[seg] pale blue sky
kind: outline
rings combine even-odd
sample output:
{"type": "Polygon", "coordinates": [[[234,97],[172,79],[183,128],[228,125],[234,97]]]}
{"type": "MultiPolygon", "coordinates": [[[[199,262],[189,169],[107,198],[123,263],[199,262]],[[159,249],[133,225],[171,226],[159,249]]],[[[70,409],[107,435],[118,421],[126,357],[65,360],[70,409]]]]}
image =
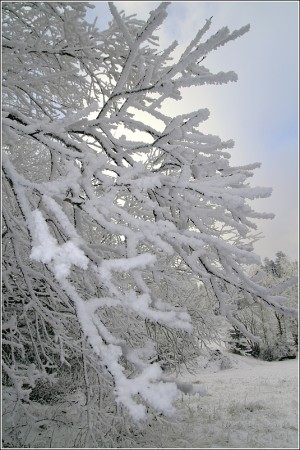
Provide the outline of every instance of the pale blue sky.
{"type": "MultiPolygon", "coordinates": [[[[204,125],[203,130],[218,135],[223,139],[234,139],[236,144],[232,152],[232,164],[239,165],[258,161],[263,165],[250,180],[251,186],[267,186],[273,188],[273,195],[269,198],[251,202],[252,207],[259,211],[273,212],[277,216],[272,220],[257,220],[258,229],[265,236],[255,246],[255,251],[262,257],[274,258],[277,251],[281,250],[294,259],[298,259],[298,61],[298,1],[266,2],[199,2],[174,1],[169,5],[167,18],[160,28],[159,36],[162,48],[175,39],[186,46],[208,17],[213,16],[212,33],[227,25],[232,31],[250,22],[250,32],[240,38],[209,54],[204,63],[211,71],[222,71],[233,70],[238,74],[239,82],[218,86],[206,86],[185,90],[180,110],[173,111],[179,114],[203,107],[210,109],[210,118],[204,125]]],[[[137,14],[138,18],[147,19],[149,12],[159,5],[159,2],[114,2],[117,8],[129,14],[137,14]]],[[[111,16],[106,2],[91,2],[96,5],[95,9],[88,13],[89,18],[97,16],[99,29],[105,29],[111,16]]]]}

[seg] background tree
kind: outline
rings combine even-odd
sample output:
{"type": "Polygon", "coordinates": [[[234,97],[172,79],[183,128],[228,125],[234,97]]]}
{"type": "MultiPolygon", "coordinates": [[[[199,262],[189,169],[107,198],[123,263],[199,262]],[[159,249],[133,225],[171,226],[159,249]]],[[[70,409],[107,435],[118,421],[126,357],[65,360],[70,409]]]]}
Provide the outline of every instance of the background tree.
{"type": "MultiPolygon", "coordinates": [[[[295,357],[298,350],[298,321],[296,317],[288,317],[278,311],[274,311],[255,301],[251,304],[246,303],[243,298],[240,298],[239,308],[235,313],[235,317],[243,323],[246,328],[254,334],[260,337],[260,343],[245,339],[245,337],[235,330],[230,330],[231,338],[228,343],[230,348],[236,352],[240,352],[240,348],[246,345],[247,353],[260,358],[268,360],[283,359],[289,357],[295,357]]],[[[265,257],[264,262],[261,266],[255,266],[249,269],[253,279],[260,280],[264,286],[271,288],[280,282],[282,285],[285,281],[297,276],[298,272],[298,262],[290,260],[282,251],[276,253],[276,257],[273,261],[265,257]]],[[[298,290],[296,284],[284,291],[287,306],[297,308],[298,306],[298,290]]]]}
{"type": "Polygon", "coordinates": [[[295,310],[281,305],[280,291],[287,286],[267,288],[253,281],[241,266],[260,261],[252,252],[250,231],[256,228],[251,219],[272,217],[253,211],[246,200],[270,195],[270,188],[250,188],[246,181],[259,164],[237,167],[230,167],[228,150],[234,146],[233,141],[224,142],[216,136],[206,135],[200,131],[201,123],[209,117],[206,108],[173,118],[164,108],[164,100],[172,98],[180,101],[182,87],[225,83],[238,80],[234,72],[213,74],[201,64],[209,52],[248,32],[249,25],[231,33],[226,26],[205,40],[204,35],[212,24],[209,19],[176,61],[171,58],[176,42],[163,51],[157,48],[156,30],[166,18],[168,2],[163,3],[144,21],[119,13],[113,3],[108,4],[113,18],[108,30],[102,32],[85,20],[86,3],[60,2],[3,2],[3,218],[4,368],[6,385],[14,386],[19,407],[32,400],[32,394],[38,383],[51,383],[70,366],[80,365],[85,420],[88,424],[84,442],[98,445],[104,442],[113,420],[114,427],[126,428],[124,417],[128,414],[137,421],[156,411],[169,415],[180,390],[194,392],[167,376],[157,361],[155,336],[148,334],[149,324],[178,331],[183,336],[192,332],[192,320],[185,306],[172,304],[168,297],[160,298],[156,286],[175,282],[178,266],[184,266],[198,282],[206,284],[212,291],[219,305],[219,312],[249,337],[256,339],[231,313],[235,306],[226,292],[226,286],[234,286],[248,298],[253,296],[280,313],[295,315],[295,310]],[[98,421],[106,424],[101,430],[93,425],[98,421]],[[94,414],[96,397],[102,405],[94,414]],[[112,406],[109,392],[114,394],[116,404],[112,406]]]}

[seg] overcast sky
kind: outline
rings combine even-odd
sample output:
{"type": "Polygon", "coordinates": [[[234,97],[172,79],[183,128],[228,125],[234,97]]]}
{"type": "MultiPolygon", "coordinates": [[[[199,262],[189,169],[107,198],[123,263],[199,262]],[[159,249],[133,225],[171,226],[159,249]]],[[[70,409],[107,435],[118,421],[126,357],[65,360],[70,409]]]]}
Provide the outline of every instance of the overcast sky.
{"type": "MultiPolygon", "coordinates": [[[[174,113],[179,114],[203,107],[210,110],[210,117],[200,130],[220,136],[224,140],[231,139],[235,140],[235,147],[232,151],[232,164],[236,165],[261,162],[262,166],[249,181],[252,186],[264,186],[273,188],[272,197],[251,202],[252,207],[259,211],[272,212],[277,216],[272,220],[257,220],[258,229],[264,236],[255,246],[255,251],[262,257],[274,258],[277,251],[281,250],[294,259],[298,259],[298,60],[298,2],[289,1],[275,2],[227,2],[173,1],[168,8],[168,16],[165,22],[161,25],[159,33],[162,49],[175,39],[185,47],[209,17],[213,16],[213,22],[210,33],[226,26],[233,30],[250,23],[250,32],[240,38],[209,54],[203,64],[212,71],[226,71],[233,70],[238,74],[239,82],[218,86],[204,86],[186,89],[180,107],[174,103],[174,113]]],[[[138,18],[147,19],[149,12],[158,6],[159,2],[114,2],[117,8],[129,14],[137,14],[138,18]]],[[[88,18],[98,17],[97,23],[100,29],[106,29],[111,16],[106,2],[91,2],[96,5],[94,10],[88,13],[88,18]]]]}

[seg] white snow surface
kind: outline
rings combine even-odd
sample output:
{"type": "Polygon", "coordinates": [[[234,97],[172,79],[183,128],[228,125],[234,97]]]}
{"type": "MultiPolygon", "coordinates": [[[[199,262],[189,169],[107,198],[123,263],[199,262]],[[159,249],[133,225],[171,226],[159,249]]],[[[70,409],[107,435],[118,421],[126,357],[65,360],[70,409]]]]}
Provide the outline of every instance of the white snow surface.
{"type": "Polygon", "coordinates": [[[185,420],[186,424],[185,438],[189,448],[298,448],[298,359],[279,361],[264,361],[245,356],[233,355],[221,349],[221,355],[209,361],[204,356],[197,359],[198,367],[196,373],[192,374],[185,371],[181,376],[184,381],[204,385],[207,391],[207,396],[202,397],[192,396],[184,401],[188,406],[189,412],[185,420]]]}

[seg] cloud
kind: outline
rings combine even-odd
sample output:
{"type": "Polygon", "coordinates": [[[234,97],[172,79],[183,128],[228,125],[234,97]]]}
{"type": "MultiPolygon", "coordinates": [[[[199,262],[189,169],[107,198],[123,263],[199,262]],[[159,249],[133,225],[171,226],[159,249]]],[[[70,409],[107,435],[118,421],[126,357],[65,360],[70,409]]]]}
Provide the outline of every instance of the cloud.
{"type": "Polygon", "coordinates": [[[149,12],[155,9],[159,6],[161,2],[151,2],[145,1],[141,2],[131,1],[123,1],[119,2],[114,2],[115,6],[117,7],[118,11],[124,10],[127,16],[128,15],[136,14],[139,19],[147,20],[149,16],[149,12]]]}

